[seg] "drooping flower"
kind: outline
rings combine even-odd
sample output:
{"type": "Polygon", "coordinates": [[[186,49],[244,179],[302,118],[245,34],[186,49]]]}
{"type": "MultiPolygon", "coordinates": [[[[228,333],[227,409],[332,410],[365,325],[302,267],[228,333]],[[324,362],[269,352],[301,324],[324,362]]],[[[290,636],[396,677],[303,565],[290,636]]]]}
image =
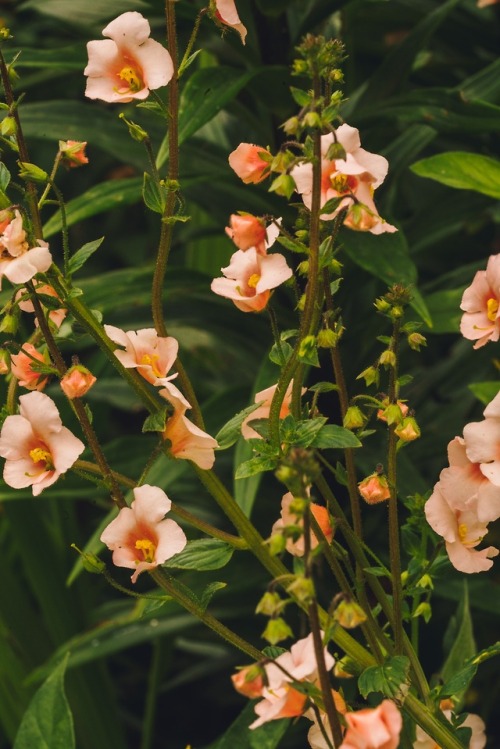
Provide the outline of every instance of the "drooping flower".
{"type": "Polygon", "coordinates": [[[230,166],[245,184],[257,184],[266,178],[270,174],[269,163],[271,156],[270,152],[263,147],[247,143],[242,143],[229,155],[228,159],[230,166]]]}
{"type": "Polygon", "coordinates": [[[11,415],[6,418],[0,434],[0,455],[6,459],[3,476],[6,483],[13,488],[25,488],[32,485],[33,495],[37,496],[47,487],[51,485],[72,466],[84,449],[84,444],[63,425],[55,403],[45,394],[35,391],[20,397],[20,415],[11,415]]]}
{"type": "Polygon", "coordinates": [[[113,103],[146,99],[150,91],[167,85],[173,74],[173,64],[169,53],[161,44],[150,38],[150,24],[140,13],[134,11],[121,14],[103,29],[102,34],[110,39],[87,42],[89,60],[84,72],[88,79],[85,93],[87,97],[113,103]]]}
{"type": "MultiPolygon", "coordinates": [[[[29,297],[27,289],[24,288],[17,292],[15,297],[20,309],[29,313],[34,313],[34,307],[33,303],[29,297]]],[[[50,321],[58,328],[60,327],[67,314],[67,310],[62,307],[56,310],[51,309],[48,314],[50,321]]],[[[42,295],[51,296],[58,299],[58,295],[52,286],[34,280],[34,285],[37,292],[42,295]]],[[[35,319],[35,326],[39,326],[38,319],[35,319]]],[[[43,307],[43,300],[41,299],[40,301],[43,307]]]]}
{"type": "Polygon", "coordinates": [[[142,572],[162,564],[168,559],[183,550],[187,542],[184,532],[175,521],[163,518],[171,510],[171,501],[160,488],[148,484],[133,489],[134,499],[130,507],[122,508],[115,519],[107,526],[99,538],[113,553],[113,563],[117,566],[135,570],[131,578],[133,584],[142,572]]]}
{"type": "Polygon", "coordinates": [[[84,366],[76,364],[68,370],[60,382],[60,386],[67,398],[71,399],[83,397],[90,389],[96,381],[96,377],[84,366]]]}
{"type": "Polygon", "coordinates": [[[224,24],[232,28],[239,33],[243,44],[245,44],[245,42],[247,31],[246,27],[241,23],[234,0],[215,0],[215,12],[216,18],[224,24]]]}
{"type": "Polygon", "coordinates": [[[369,708],[346,713],[344,717],[347,724],[347,729],[339,749],[396,749],[399,745],[399,739],[403,723],[401,714],[393,702],[385,699],[376,709],[369,708]]]}
{"type": "MultiPolygon", "coordinates": [[[[246,417],[241,426],[241,430],[242,436],[246,439],[256,438],[260,440],[260,436],[249,424],[254,420],[268,418],[274,394],[276,390],[277,383],[257,393],[254,399],[254,403],[262,403],[259,407],[246,417]]],[[[279,418],[283,419],[290,414],[290,405],[292,397],[293,383],[293,379],[289,384],[282,403],[280,411],[279,418]]],[[[302,388],[302,395],[306,392],[306,388],[302,388]]]]}
{"type": "Polygon", "coordinates": [[[471,284],[465,291],[462,298],[460,307],[464,312],[460,325],[460,331],[466,339],[475,340],[474,349],[480,348],[489,341],[498,341],[500,336],[500,254],[490,257],[485,271],[478,271],[471,284]]]}
{"type": "Polygon", "coordinates": [[[61,155],[63,163],[70,168],[76,168],[84,165],[88,163],[88,159],[85,153],[85,149],[87,145],[87,142],[76,141],[72,140],[65,141],[59,141],[59,151],[61,155]]]}
{"type": "Polygon", "coordinates": [[[14,215],[4,228],[0,238],[0,285],[3,275],[13,284],[25,283],[33,278],[37,273],[47,271],[52,263],[52,258],[48,248],[48,244],[42,240],[37,240],[38,246],[30,249],[26,237],[26,233],[23,228],[22,216],[15,208],[14,215]]]}
{"type": "Polygon", "coordinates": [[[180,408],[175,410],[173,415],[167,420],[163,434],[163,438],[170,441],[169,453],[175,458],[190,460],[204,470],[211,469],[215,461],[214,449],[218,447],[217,441],[190,421],[185,415],[185,409],[180,408]]]}
{"type": "MultiPolygon", "coordinates": [[[[473,714],[469,714],[460,726],[471,728],[472,732],[468,749],[484,749],[487,739],[485,732],[485,725],[483,720],[477,715],[473,714]]],[[[417,725],[416,728],[416,740],[413,744],[413,749],[440,749],[437,743],[425,733],[423,729],[417,725]]],[[[443,712],[446,718],[450,721],[452,716],[452,710],[444,710],[443,712]]]]}
{"type": "MultiPolygon", "coordinates": [[[[283,496],[281,504],[281,518],[275,522],[272,529],[272,533],[280,532],[285,526],[303,526],[303,519],[296,516],[290,509],[293,499],[292,493],[288,492],[283,496]]],[[[333,529],[328,511],[326,508],[311,501],[310,508],[311,512],[324,534],[328,542],[331,542],[333,535],[333,529]]],[[[286,550],[294,556],[302,557],[305,551],[304,538],[302,534],[296,541],[292,538],[287,538],[286,543],[286,550]]],[[[310,536],[310,548],[315,549],[319,543],[318,539],[311,529],[310,536]]]]}
{"type": "Polygon", "coordinates": [[[47,383],[48,379],[47,375],[33,369],[34,360],[48,365],[49,360],[30,343],[24,343],[19,353],[11,356],[11,371],[13,375],[19,381],[19,385],[29,390],[43,390],[47,383]]]}
{"type": "MultiPolygon", "coordinates": [[[[325,220],[333,219],[345,206],[349,210],[343,223],[355,230],[368,231],[374,234],[398,231],[395,227],[384,221],[379,215],[373,200],[373,192],[383,182],[388,171],[388,162],[384,157],[368,152],[361,147],[358,130],[344,123],[334,132],[321,136],[321,208],[331,199],[340,198],[340,203],[334,210],[320,216],[325,220]],[[335,142],[345,150],[345,158],[328,158],[328,152],[335,142]]],[[[313,169],[311,163],[304,163],[292,168],[291,174],[306,206],[310,209],[312,202],[313,169]]]]}
{"type": "Polygon", "coordinates": [[[117,349],[113,353],[125,368],[137,368],[138,372],[150,383],[156,385],[164,385],[178,374],[167,376],[177,357],[178,349],[178,343],[176,339],[170,336],[166,337],[159,337],[154,328],[125,332],[114,326],[104,325],[105,332],[114,343],[124,347],[124,351],[117,349]]]}

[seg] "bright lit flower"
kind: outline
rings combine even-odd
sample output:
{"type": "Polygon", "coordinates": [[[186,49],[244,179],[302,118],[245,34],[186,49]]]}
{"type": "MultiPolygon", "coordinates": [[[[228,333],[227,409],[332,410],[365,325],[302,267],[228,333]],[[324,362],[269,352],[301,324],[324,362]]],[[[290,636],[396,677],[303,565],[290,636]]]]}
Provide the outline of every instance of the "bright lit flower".
{"type": "MultiPolygon", "coordinates": [[[[246,439],[255,438],[260,439],[260,435],[249,425],[251,421],[259,419],[265,419],[269,417],[270,410],[274,394],[276,390],[277,383],[257,393],[254,399],[254,403],[262,403],[259,407],[246,417],[241,426],[241,430],[242,436],[246,439]]],[[[293,379],[289,385],[286,392],[281,406],[279,418],[283,419],[290,414],[290,405],[292,396],[293,384],[293,379]]],[[[306,392],[306,388],[302,388],[302,395],[306,392]]]]}
{"type": "Polygon", "coordinates": [[[214,449],[218,447],[217,441],[194,424],[185,416],[184,409],[176,409],[173,414],[167,421],[163,434],[163,438],[170,441],[169,453],[175,458],[190,460],[204,470],[211,469],[215,461],[214,449]]]}
{"type": "MultiPolygon", "coordinates": [[[[27,289],[23,288],[17,292],[15,298],[21,310],[30,313],[34,313],[34,306],[29,296],[27,289]]],[[[64,308],[54,310],[50,310],[48,314],[50,321],[58,328],[60,327],[67,314],[67,310],[64,308]]],[[[52,286],[34,280],[34,284],[36,291],[40,294],[53,297],[58,299],[58,295],[52,286]]],[[[38,328],[38,319],[35,319],[35,324],[38,328]]],[[[43,307],[43,300],[39,299],[43,307]]]]}
{"type": "Polygon", "coordinates": [[[373,473],[361,481],[358,485],[358,489],[361,495],[368,504],[375,504],[390,499],[390,491],[387,480],[385,476],[377,473],[373,473]]]}
{"type": "Polygon", "coordinates": [[[339,749],[396,749],[399,745],[399,738],[403,723],[401,714],[392,701],[384,700],[376,709],[369,708],[346,713],[344,717],[347,724],[347,729],[339,749]]]}
{"type": "MultiPolygon", "coordinates": [[[[333,219],[345,206],[349,209],[344,222],[350,228],[376,234],[398,231],[379,216],[372,197],[375,189],[383,182],[388,171],[388,162],[384,157],[368,152],[361,148],[358,130],[344,123],[333,133],[321,136],[321,208],[332,198],[343,198],[334,211],[320,216],[325,220],[333,219]],[[336,141],[345,150],[345,158],[328,159],[328,151],[336,141]]],[[[312,181],[313,169],[311,163],[304,163],[292,168],[291,174],[306,206],[310,209],[312,204],[312,181]]]]}
{"type": "Polygon", "coordinates": [[[0,236],[0,283],[3,275],[12,283],[17,284],[24,283],[32,279],[37,273],[47,271],[52,263],[52,258],[48,248],[48,244],[42,240],[37,240],[38,246],[30,249],[26,240],[26,233],[23,228],[22,217],[19,211],[15,209],[14,216],[3,229],[3,233],[0,236]]]}
{"type": "Polygon", "coordinates": [[[215,278],[210,286],[213,292],[232,300],[236,307],[245,312],[258,312],[265,308],[269,300],[272,290],[290,278],[293,272],[286,263],[284,256],[278,253],[265,256],[259,255],[254,247],[246,251],[239,250],[232,255],[229,266],[221,269],[225,278],[215,278]]]}
{"type": "Polygon", "coordinates": [[[34,497],[38,495],[47,487],[51,485],[72,466],[84,449],[84,444],[71,433],[62,423],[58,410],[54,403],[47,395],[35,391],[20,397],[20,414],[8,416],[3,425],[0,436],[0,455],[6,459],[3,476],[6,483],[13,488],[25,488],[32,485],[34,497]]]}
{"type": "Polygon", "coordinates": [[[11,371],[14,377],[19,380],[19,385],[30,390],[43,390],[48,380],[47,375],[33,369],[34,360],[47,364],[49,360],[30,343],[24,343],[19,353],[11,356],[11,371]]]}
{"type": "Polygon", "coordinates": [[[59,150],[61,154],[63,162],[65,165],[71,168],[75,168],[84,165],[88,163],[88,159],[85,153],[85,149],[87,145],[87,142],[83,142],[71,140],[59,141],[59,150]]]}
{"type": "MultiPolygon", "coordinates": [[[[469,714],[460,726],[471,728],[472,733],[468,749],[484,749],[487,739],[485,733],[485,725],[483,720],[478,716],[474,714],[469,714]]],[[[416,740],[413,744],[413,749],[440,749],[439,745],[432,739],[417,725],[416,728],[416,740]]],[[[444,714],[449,721],[453,715],[451,710],[443,710],[444,714]]]]}
{"type": "Polygon", "coordinates": [[[61,389],[69,399],[79,398],[83,397],[96,382],[96,378],[86,367],[77,364],[71,367],[66,373],[60,382],[61,389]]]}
{"type": "Polygon", "coordinates": [[[137,368],[138,372],[150,383],[156,385],[164,385],[168,381],[175,378],[177,374],[166,376],[177,358],[178,348],[178,343],[176,339],[170,336],[166,337],[159,337],[154,328],[125,332],[114,326],[104,325],[105,332],[114,343],[124,347],[125,351],[115,349],[114,354],[125,368],[137,368]]]}
{"type": "Polygon", "coordinates": [[[271,158],[271,154],[263,147],[247,143],[242,143],[229,155],[228,160],[231,167],[244,183],[249,184],[256,184],[260,182],[269,175],[269,162],[271,158]]]}
{"type": "Polygon", "coordinates": [[[150,34],[150,23],[139,12],[125,12],[106,26],[102,34],[110,39],[91,41],[87,44],[89,62],[83,73],[88,77],[85,93],[87,97],[113,103],[146,99],[150,91],[167,85],[173,74],[173,64],[169,52],[159,43],[149,38],[150,34]]]}
{"type": "Polygon", "coordinates": [[[246,27],[241,23],[234,0],[215,0],[215,5],[216,9],[215,14],[219,21],[232,28],[239,33],[243,44],[245,44],[245,42],[247,31],[246,27]]]}
{"type": "Polygon", "coordinates": [[[168,559],[183,550],[187,542],[184,532],[176,522],[170,519],[164,519],[165,514],[171,510],[171,501],[159,487],[144,485],[134,489],[134,499],[130,507],[122,508],[115,519],[107,526],[99,538],[113,553],[113,563],[117,566],[135,570],[130,580],[135,583],[140,573],[162,564],[168,559]]]}
{"type": "Polygon", "coordinates": [[[486,270],[477,272],[471,284],[464,292],[460,307],[465,312],[461,319],[460,328],[462,335],[469,340],[475,340],[474,349],[480,348],[489,341],[498,341],[500,336],[500,254],[489,257],[486,270]]]}
{"type": "MultiPolygon", "coordinates": [[[[283,496],[281,504],[281,518],[274,523],[272,530],[273,534],[279,532],[286,526],[296,526],[303,527],[303,519],[299,518],[289,509],[294,499],[292,494],[289,492],[283,496]]],[[[311,512],[320,527],[328,542],[331,542],[333,535],[333,529],[328,511],[325,507],[311,502],[310,507],[311,512]]],[[[296,541],[292,538],[287,538],[286,543],[286,550],[293,555],[300,557],[304,555],[304,537],[302,534],[296,541]]],[[[318,539],[311,529],[310,536],[310,545],[311,549],[315,549],[319,543],[318,539]]]]}

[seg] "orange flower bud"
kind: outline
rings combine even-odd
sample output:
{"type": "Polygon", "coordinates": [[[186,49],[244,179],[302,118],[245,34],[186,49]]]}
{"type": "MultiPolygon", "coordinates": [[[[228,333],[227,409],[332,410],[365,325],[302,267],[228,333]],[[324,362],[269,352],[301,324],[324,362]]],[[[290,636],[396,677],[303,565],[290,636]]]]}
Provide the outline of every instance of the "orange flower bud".
{"type": "Polygon", "coordinates": [[[80,365],[75,365],[69,369],[60,382],[61,389],[69,399],[80,398],[86,394],[96,381],[96,379],[87,368],[80,365]]]}
{"type": "Polygon", "coordinates": [[[375,504],[381,502],[390,498],[390,493],[386,476],[375,473],[367,477],[357,485],[361,496],[370,504],[375,504]]]}

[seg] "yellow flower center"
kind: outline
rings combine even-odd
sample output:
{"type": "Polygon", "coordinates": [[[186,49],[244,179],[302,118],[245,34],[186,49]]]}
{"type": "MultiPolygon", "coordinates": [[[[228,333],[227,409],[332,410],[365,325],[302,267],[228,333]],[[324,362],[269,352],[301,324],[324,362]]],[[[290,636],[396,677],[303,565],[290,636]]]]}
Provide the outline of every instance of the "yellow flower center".
{"type": "Polygon", "coordinates": [[[250,288],[254,288],[255,289],[261,277],[259,274],[252,274],[248,280],[247,284],[250,288]]]}
{"type": "Polygon", "coordinates": [[[144,83],[140,75],[137,70],[130,66],[124,66],[118,74],[119,78],[128,84],[129,92],[136,93],[144,88],[144,83]]]}
{"type": "Polygon", "coordinates": [[[497,313],[499,306],[499,302],[494,298],[490,298],[487,302],[487,316],[490,321],[495,322],[497,313]]]}
{"type": "Polygon", "coordinates": [[[29,452],[30,457],[34,463],[44,463],[44,470],[48,471],[50,470],[54,470],[54,466],[51,454],[46,450],[40,447],[36,447],[29,452]]]}
{"type": "Polygon", "coordinates": [[[153,354],[152,356],[148,354],[144,354],[140,360],[140,364],[150,366],[155,376],[159,378],[162,374],[158,366],[159,357],[157,354],[153,354]]]}
{"type": "Polygon", "coordinates": [[[331,176],[330,179],[332,188],[339,193],[348,192],[350,189],[348,181],[348,176],[344,174],[339,173],[331,176]]]}
{"type": "Polygon", "coordinates": [[[135,543],[135,547],[137,550],[142,551],[143,557],[143,561],[150,563],[154,562],[156,547],[151,540],[147,539],[138,539],[135,543]]]}
{"type": "Polygon", "coordinates": [[[468,548],[472,548],[479,544],[482,540],[483,536],[479,536],[478,538],[472,540],[467,538],[467,535],[469,531],[468,526],[464,523],[460,523],[458,526],[458,533],[460,541],[464,546],[468,548]]]}

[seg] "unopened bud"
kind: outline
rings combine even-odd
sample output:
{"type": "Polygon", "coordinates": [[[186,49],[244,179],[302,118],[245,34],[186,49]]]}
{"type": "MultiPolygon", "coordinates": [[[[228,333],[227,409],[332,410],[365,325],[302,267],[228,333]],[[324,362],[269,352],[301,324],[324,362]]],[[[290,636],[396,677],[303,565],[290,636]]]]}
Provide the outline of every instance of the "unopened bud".
{"type": "Polygon", "coordinates": [[[296,187],[295,182],[291,176],[287,174],[281,174],[274,180],[269,189],[269,191],[274,192],[289,199],[295,190],[296,187]]]}
{"type": "Polygon", "coordinates": [[[323,329],[318,332],[317,339],[317,343],[318,347],[323,348],[335,348],[338,342],[339,338],[337,333],[330,329],[323,329]]]}
{"type": "Polygon", "coordinates": [[[302,604],[309,605],[314,601],[315,595],[314,583],[311,578],[307,578],[299,575],[286,589],[289,594],[293,596],[296,600],[302,604]]]}
{"type": "Polygon", "coordinates": [[[366,417],[358,406],[350,406],[347,410],[343,419],[343,426],[348,429],[352,430],[362,428],[366,422],[366,417]]]}
{"type": "Polygon", "coordinates": [[[68,140],[66,141],[59,141],[59,150],[61,154],[62,160],[65,165],[71,168],[75,168],[84,165],[88,163],[88,159],[85,153],[87,142],[76,141],[72,140],[68,140]]]}
{"type": "Polygon", "coordinates": [[[321,123],[321,118],[317,112],[308,112],[305,116],[303,121],[306,126],[310,128],[316,128],[320,127],[321,123]]]}
{"type": "Polygon", "coordinates": [[[366,621],[367,617],[360,605],[355,602],[344,599],[338,604],[333,613],[333,618],[343,627],[347,629],[352,629],[366,621]]]}
{"type": "Polygon", "coordinates": [[[371,366],[361,372],[355,379],[364,379],[367,386],[374,384],[378,385],[379,381],[379,373],[377,367],[371,366]]]}
{"type": "Polygon", "coordinates": [[[379,358],[379,364],[388,367],[396,367],[396,356],[394,352],[388,349],[381,354],[379,358]]]}
{"type": "Polygon", "coordinates": [[[433,590],[434,586],[432,578],[429,574],[425,574],[417,581],[416,586],[425,589],[429,589],[433,590]]]}
{"type": "Polygon", "coordinates": [[[75,549],[80,555],[83,567],[88,572],[95,574],[102,574],[106,567],[105,563],[101,560],[94,554],[89,552],[81,551],[75,544],[71,544],[71,548],[75,549]]]}
{"type": "Polygon", "coordinates": [[[255,613],[272,617],[282,612],[286,604],[287,603],[280,598],[279,594],[273,591],[267,591],[260,600],[255,610],[255,613]]]}
{"type": "Polygon", "coordinates": [[[432,610],[430,604],[427,602],[421,602],[417,607],[413,613],[412,618],[423,617],[425,622],[428,623],[432,615],[432,610]]]}
{"type": "Polygon", "coordinates": [[[418,332],[412,332],[407,338],[409,346],[415,351],[419,351],[421,346],[426,346],[427,342],[426,338],[418,332]]]}
{"type": "Polygon", "coordinates": [[[234,687],[238,692],[251,699],[261,697],[264,684],[265,670],[258,664],[254,664],[240,669],[237,673],[232,675],[231,679],[234,687]]]}
{"type": "Polygon", "coordinates": [[[390,491],[388,485],[387,479],[383,474],[374,473],[367,477],[357,485],[361,495],[368,504],[375,504],[390,499],[390,491]]]}
{"type": "Polygon", "coordinates": [[[282,617],[278,617],[270,620],[261,636],[268,641],[272,646],[288,638],[293,637],[293,633],[291,629],[282,617]]]}
{"type": "Polygon", "coordinates": [[[309,261],[307,260],[303,260],[297,267],[297,271],[300,275],[307,276],[307,275],[309,271],[309,261]]]}
{"type": "Polygon", "coordinates": [[[296,236],[299,241],[304,242],[308,241],[309,237],[309,231],[304,229],[300,230],[300,229],[296,231],[296,236]]]}
{"type": "Polygon", "coordinates": [[[391,310],[390,315],[392,319],[398,319],[404,316],[404,308],[398,305],[394,305],[391,310]]]}
{"type": "Polygon", "coordinates": [[[406,417],[395,429],[395,434],[404,442],[409,442],[419,438],[421,434],[420,429],[414,417],[406,417]]]}
{"type": "Polygon", "coordinates": [[[374,305],[378,311],[384,313],[388,312],[391,308],[391,304],[384,298],[382,297],[375,300],[374,305]]]}
{"type": "Polygon", "coordinates": [[[296,309],[299,311],[303,311],[305,306],[306,299],[306,295],[304,294],[302,294],[298,302],[297,301],[296,309]]]}
{"type": "Polygon", "coordinates": [[[84,396],[97,380],[94,375],[84,366],[78,364],[71,367],[60,381],[61,388],[65,394],[69,399],[80,398],[84,396]]]}
{"type": "Polygon", "coordinates": [[[302,517],[309,503],[308,501],[300,497],[294,497],[289,506],[289,512],[298,517],[302,517]]]}
{"type": "Polygon", "coordinates": [[[27,162],[18,162],[20,167],[19,175],[21,179],[24,179],[30,181],[39,182],[44,184],[48,182],[49,176],[46,172],[34,164],[27,162]]]}
{"type": "MultiPolygon", "coordinates": [[[[398,402],[389,405],[384,409],[380,409],[377,413],[377,418],[380,420],[385,422],[389,425],[396,424],[400,424],[403,419],[403,411],[398,402]]],[[[408,407],[406,405],[406,411],[408,411],[408,407]]]]}
{"type": "Polygon", "coordinates": [[[132,121],[128,120],[123,113],[119,113],[119,118],[123,120],[126,124],[128,128],[130,134],[133,139],[139,142],[142,142],[149,139],[148,133],[140,126],[132,121]]]}
{"type": "Polygon", "coordinates": [[[268,541],[269,549],[271,556],[277,556],[285,550],[286,546],[286,540],[284,536],[280,533],[276,533],[271,536],[268,541]]]}
{"type": "Polygon", "coordinates": [[[287,135],[295,135],[298,130],[300,125],[298,117],[294,116],[287,120],[283,123],[282,128],[287,135]]]}
{"type": "Polygon", "coordinates": [[[317,345],[316,336],[312,335],[308,335],[303,338],[300,343],[299,348],[298,355],[299,359],[306,360],[310,363],[312,363],[313,358],[317,357],[317,345]]]}
{"type": "Polygon", "coordinates": [[[329,160],[345,160],[346,156],[346,152],[345,149],[340,142],[336,141],[338,142],[334,142],[329,146],[326,157],[329,160]]]}
{"type": "Polygon", "coordinates": [[[11,116],[6,116],[2,121],[0,127],[0,133],[5,137],[11,136],[16,134],[17,130],[17,126],[15,118],[11,116]]]}
{"type": "Polygon", "coordinates": [[[0,324],[0,332],[11,334],[15,334],[17,332],[19,324],[19,314],[18,310],[14,308],[11,313],[7,313],[3,315],[0,324]]]}

